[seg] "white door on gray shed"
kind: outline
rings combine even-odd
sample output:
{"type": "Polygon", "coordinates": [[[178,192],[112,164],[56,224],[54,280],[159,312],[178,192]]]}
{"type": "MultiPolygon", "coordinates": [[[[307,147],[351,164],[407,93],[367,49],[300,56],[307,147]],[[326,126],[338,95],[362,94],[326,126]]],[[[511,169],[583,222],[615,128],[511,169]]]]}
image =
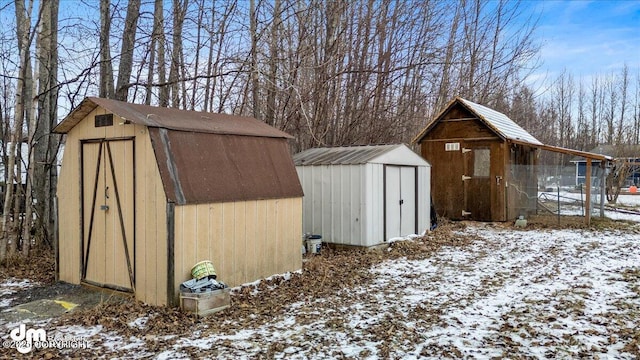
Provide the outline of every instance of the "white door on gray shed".
{"type": "Polygon", "coordinates": [[[412,234],[416,233],[416,220],[417,216],[416,211],[416,168],[412,166],[399,166],[385,165],[385,219],[386,239],[412,234]]]}

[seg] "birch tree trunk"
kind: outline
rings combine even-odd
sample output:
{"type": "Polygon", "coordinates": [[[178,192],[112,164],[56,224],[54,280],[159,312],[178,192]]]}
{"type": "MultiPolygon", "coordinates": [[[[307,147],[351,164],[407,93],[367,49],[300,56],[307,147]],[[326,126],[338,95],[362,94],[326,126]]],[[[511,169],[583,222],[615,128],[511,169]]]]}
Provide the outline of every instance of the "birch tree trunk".
{"type": "MultiPolygon", "coordinates": [[[[36,96],[37,106],[37,117],[30,142],[33,158],[31,163],[33,170],[28,172],[32,181],[33,195],[35,200],[34,209],[36,216],[34,227],[35,235],[31,242],[34,246],[38,247],[40,239],[50,242],[53,238],[54,229],[53,216],[54,207],[53,200],[55,196],[57,171],[56,163],[59,146],[59,135],[50,133],[57,122],[57,101],[59,92],[57,84],[58,62],[57,39],[59,0],[50,0],[41,3],[41,19],[36,41],[36,54],[38,67],[37,74],[37,88],[36,96]]],[[[23,240],[32,233],[25,227],[23,231],[23,240]]],[[[25,247],[22,254],[27,255],[25,247]]]]}
{"type": "Polygon", "coordinates": [[[17,218],[14,213],[20,211],[20,205],[18,201],[18,209],[12,208],[16,202],[15,189],[21,187],[21,176],[19,169],[16,175],[17,162],[20,158],[24,120],[27,115],[27,102],[31,97],[31,93],[30,40],[30,34],[31,14],[33,3],[29,1],[29,8],[26,8],[24,0],[15,0],[17,36],[18,34],[18,49],[20,61],[19,66],[19,75],[17,80],[14,125],[12,129],[11,142],[8,152],[8,159],[5,169],[7,178],[3,212],[0,225],[2,232],[0,239],[0,262],[6,261],[7,257],[13,256],[18,238],[17,218]]]}

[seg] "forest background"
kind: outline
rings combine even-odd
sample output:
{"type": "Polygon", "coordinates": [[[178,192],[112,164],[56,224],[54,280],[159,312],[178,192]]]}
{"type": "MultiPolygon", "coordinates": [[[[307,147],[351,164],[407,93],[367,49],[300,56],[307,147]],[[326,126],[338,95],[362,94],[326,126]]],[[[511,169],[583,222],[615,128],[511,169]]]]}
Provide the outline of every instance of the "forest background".
{"type": "MultiPolygon", "coordinates": [[[[39,247],[54,248],[54,203],[61,138],[50,130],[88,95],[175,108],[253,116],[294,136],[292,152],[320,146],[408,142],[453,97],[460,96],[503,112],[545,144],[587,151],[600,144],[640,144],[640,60],[590,74],[572,74],[570,62],[561,72],[540,78],[544,42],[539,30],[541,11],[527,2],[465,0],[449,1],[361,0],[205,0],[20,0],[0,2],[0,154],[4,170],[0,182],[3,186],[0,231],[0,261],[27,256],[39,247]],[[24,171],[26,186],[5,186],[17,183],[24,171]]],[[[559,157],[546,160],[563,164],[570,159],[559,157]]],[[[585,56],[601,57],[607,54],[593,53],[585,56]]],[[[638,18],[637,8],[629,15],[638,18]]]]}

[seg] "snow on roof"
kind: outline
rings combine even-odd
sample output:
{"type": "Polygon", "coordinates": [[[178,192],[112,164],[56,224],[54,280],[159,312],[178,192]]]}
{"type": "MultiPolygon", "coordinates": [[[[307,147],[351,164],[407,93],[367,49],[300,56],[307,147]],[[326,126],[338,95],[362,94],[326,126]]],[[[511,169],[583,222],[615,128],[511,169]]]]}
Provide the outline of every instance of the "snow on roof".
{"type": "Polygon", "coordinates": [[[521,141],[536,145],[543,145],[542,143],[504,114],[492,109],[462,98],[456,98],[471,111],[475,113],[479,118],[505,139],[521,141]]]}
{"type": "Polygon", "coordinates": [[[542,147],[543,144],[512,120],[504,114],[482,105],[467,100],[460,97],[456,97],[413,139],[412,143],[419,143],[425,136],[454,105],[459,104],[475,115],[488,127],[499,136],[507,140],[515,141],[542,147]]]}

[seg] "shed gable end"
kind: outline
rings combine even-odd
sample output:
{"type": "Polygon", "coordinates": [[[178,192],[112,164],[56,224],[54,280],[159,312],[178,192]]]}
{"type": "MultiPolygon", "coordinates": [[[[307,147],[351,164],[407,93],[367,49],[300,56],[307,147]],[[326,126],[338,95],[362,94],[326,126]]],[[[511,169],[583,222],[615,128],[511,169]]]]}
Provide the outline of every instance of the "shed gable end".
{"type": "Polygon", "coordinates": [[[427,132],[421,141],[430,140],[466,139],[481,139],[485,140],[492,139],[499,139],[499,137],[490,129],[478,119],[468,118],[463,120],[452,119],[446,120],[441,120],[436,123],[428,133],[427,132]]]}
{"type": "Polygon", "coordinates": [[[102,127],[113,126],[113,116],[112,112],[107,114],[99,114],[94,116],[94,127],[102,127]]]}

